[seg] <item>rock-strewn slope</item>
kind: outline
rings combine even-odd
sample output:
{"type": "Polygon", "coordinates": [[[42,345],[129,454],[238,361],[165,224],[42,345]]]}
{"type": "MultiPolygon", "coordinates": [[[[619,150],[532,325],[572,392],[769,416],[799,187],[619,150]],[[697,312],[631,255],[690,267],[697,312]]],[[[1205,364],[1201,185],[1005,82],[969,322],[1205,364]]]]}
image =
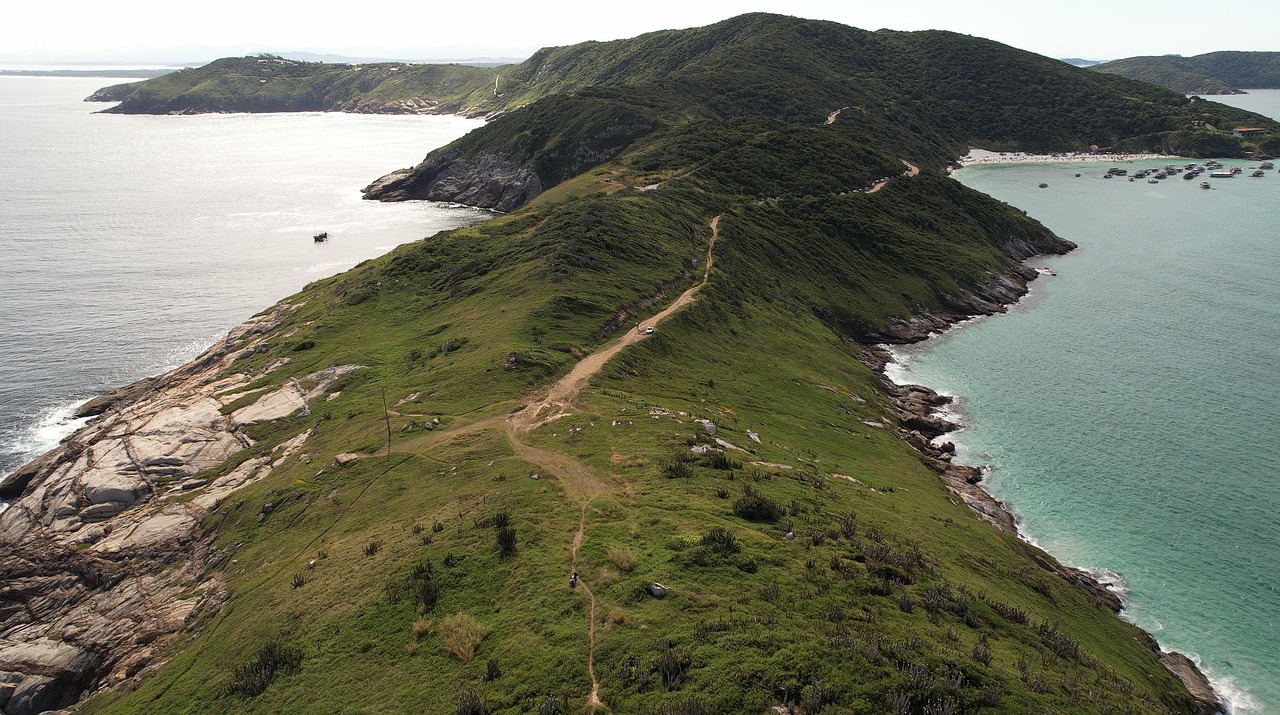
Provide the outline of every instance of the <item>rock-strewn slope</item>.
{"type": "MultiPolygon", "coordinates": [[[[305,412],[308,400],[323,395],[336,379],[359,366],[338,366],[309,375],[305,382],[291,381],[277,389],[242,390],[265,374],[233,373],[235,358],[259,345],[287,305],[245,323],[190,364],[111,395],[91,408],[104,414],[49,453],[6,478],[0,487],[7,496],[20,496],[0,517],[0,709],[7,715],[28,715],[76,703],[84,691],[115,686],[138,676],[166,645],[204,614],[217,611],[224,597],[218,555],[200,536],[199,525],[204,514],[238,488],[263,477],[304,447],[310,430],[212,480],[196,477],[254,446],[244,426],[305,412]]],[[[281,367],[285,361],[276,361],[265,372],[281,367]]]]}

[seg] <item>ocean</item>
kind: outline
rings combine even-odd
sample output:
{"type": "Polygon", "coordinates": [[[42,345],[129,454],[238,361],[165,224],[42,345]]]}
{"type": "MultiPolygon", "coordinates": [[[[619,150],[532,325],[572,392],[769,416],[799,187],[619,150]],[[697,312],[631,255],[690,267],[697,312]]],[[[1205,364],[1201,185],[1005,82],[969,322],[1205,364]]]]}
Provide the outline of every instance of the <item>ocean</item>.
{"type": "Polygon", "coordinates": [[[56,444],[79,425],[71,416],[76,406],[91,396],[186,363],[238,323],[318,279],[333,275],[402,244],[480,220],[491,214],[475,209],[422,202],[387,204],[360,200],[359,189],[385,172],[419,162],[427,151],[461,136],[481,122],[454,117],[323,114],[132,116],[95,114],[106,106],[80,101],[96,89],[123,80],[0,76],[0,287],[0,474],[6,473],[56,444]],[[316,244],[311,235],[328,230],[330,241],[316,244]]]}
{"type": "MultiPolygon", "coordinates": [[[[1101,179],[1109,163],[975,166],[956,173],[958,181],[1020,208],[1081,248],[1066,256],[1030,260],[1042,273],[1027,297],[1006,314],[973,320],[920,344],[893,349],[900,361],[889,374],[900,382],[917,382],[958,398],[952,410],[966,428],[954,435],[960,462],[990,469],[985,486],[1012,507],[1027,537],[1067,563],[1091,570],[1115,582],[1127,601],[1124,616],[1155,635],[1163,647],[1192,655],[1237,713],[1280,713],[1280,472],[1271,453],[1280,424],[1280,174],[1273,170],[1262,178],[1209,179],[1210,191],[1176,177],[1159,184],[1101,179]]],[[[1215,99],[1280,118],[1280,89],[1215,99]]],[[[1148,160],[1124,165],[1129,169],[1168,163],[1148,160]]],[[[1248,169],[1258,162],[1227,161],[1248,169]]]]}

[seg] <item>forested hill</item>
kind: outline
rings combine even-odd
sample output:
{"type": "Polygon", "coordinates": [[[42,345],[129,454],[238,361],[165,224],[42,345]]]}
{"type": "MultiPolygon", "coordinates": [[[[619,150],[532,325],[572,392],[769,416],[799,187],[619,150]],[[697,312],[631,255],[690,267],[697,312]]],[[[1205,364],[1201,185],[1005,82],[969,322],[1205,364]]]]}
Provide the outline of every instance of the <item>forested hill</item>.
{"type": "MultiPolygon", "coordinates": [[[[512,110],[451,145],[432,153],[419,166],[389,175],[369,187],[368,196],[380,199],[433,198],[510,210],[528,198],[614,156],[639,138],[652,135],[654,166],[669,170],[705,162],[728,146],[757,143],[756,135],[776,145],[784,132],[793,137],[834,117],[836,132],[794,141],[825,163],[835,154],[862,180],[880,175],[896,156],[938,169],[970,147],[1049,152],[1105,147],[1199,156],[1234,156],[1280,152],[1280,124],[1245,111],[1183,96],[1145,83],[1087,71],[994,42],[948,32],[868,32],[837,24],[766,15],[746,15],[703,28],[646,34],[632,39],[542,50],[523,64],[499,70],[497,94],[485,98],[476,111],[512,110]],[[1272,130],[1269,136],[1245,140],[1231,135],[1242,122],[1272,130]],[[818,144],[840,135],[863,148],[854,154],[818,144]]],[[[757,181],[765,195],[789,193],[795,186],[757,181]]]]}
{"type": "Polygon", "coordinates": [[[1183,94],[1213,95],[1218,94],[1238,94],[1247,89],[1280,88],[1280,52],[1221,51],[1189,57],[1175,55],[1135,57],[1117,60],[1092,66],[1090,70],[1117,75],[1158,85],[1183,94]]]}
{"type": "MultiPolygon", "coordinates": [[[[907,143],[943,155],[959,155],[967,145],[1033,151],[1076,150],[1110,146],[1142,136],[1148,144],[1168,143],[1171,133],[1189,129],[1204,111],[1177,94],[1101,73],[1094,73],[987,40],[946,32],[870,32],[834,23],[754,13],[695,29],[655,32],[628,39],[543,49],[521,64],[494,68],[447,65],[325,65],[267,57],[226,59],[144,82],[103,89],[96,98],[122,101],[108,112],[165,113],[233,111],[351,111],[459,113],[490,116],[549,97],[594,92],[665,124],[747,116],[818,124],[832,111],[848,106],[877,140],[907,143]]],[[[1202,144],[1194,134],[1173,137],[1174,149],[1185,152],[1242,153],[1247,148],[1213,141],[1202,144]]],[[[1207,109],[1223,124],[1257,120],[1243,111],[1213,105],[1207,109]]]]}

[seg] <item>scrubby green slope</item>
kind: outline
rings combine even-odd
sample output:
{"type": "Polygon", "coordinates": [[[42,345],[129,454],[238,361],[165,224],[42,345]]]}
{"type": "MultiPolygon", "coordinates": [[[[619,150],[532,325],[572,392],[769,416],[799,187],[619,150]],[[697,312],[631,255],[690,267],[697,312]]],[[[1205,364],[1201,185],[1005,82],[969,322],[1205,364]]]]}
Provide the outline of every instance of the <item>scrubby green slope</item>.
{"type": "MultiPolygon", "coordinates": [[[[814,123],[845,106],[874,128],[879,141],[899,130],[929,141],[947,155],[959,155],[968,146],[1035,151],[1076,150],[1110,146],[1126,138],[1188,130],[1206,109],[1175,93],[1089,71],[983,39],[946,32],[870,32],[834,23],[751,13],[702,28],[650,33],[629,39],[544,49],[519,65],[489,68],[448,65],[369,65],[359,68],[265,58],[228,59],[141,83],[112,112],[349,110],[353,111],[463,111],[478,115],[501,113],[558,95],[591,90],[639,104],[671,124],[748,116],[814,123]]],[[[1280,131],[1280,125],[1234,108],[1213,104],[1209,110],[1224,124],[1245,120],[1280,131]]],[[[531,160],[527,153],[496,136],[487,151],[520,161],[531,160]]],[[[122,90],[113,87],[110,96],[119,99],[122,90]]],[[[1237,154],[1248,147],[1231,144],[1237,154]]]]}
{"type": "Polygon", "coordinates": [[[198,68],[188,68],[146,81],[103,88],[87,99],[94,101],[121,101],[107,112],[120,113],[163,114],[170,113],[324,111],[355,111],[388,113],[429,111],[449,114],[462,111],[492,92],[495,73],[493,69],[455,64],[376,63],[356,66],[291,60],[265,55],[256,57],[224,58],[198,68]]]}
{"type": "Polygon", "coordinates": [[[1222,51],[1187,57],[1173,55],[1126,58],[1093,66],[1088,69],[1155,84],[1183,94],[1236,94],[1247,88],[1280,88],[1280,52],[1256,52],[1222,51]]]}
{"type": "MultiPolygon", "coordinates": [[[[635,57],[606,42],[619,69],[571,95],[552,95],[498,119],[452,148],[512,146],[551,177],[547,190],[511,214],[406,246],[299,292],[264,350],[243,355],[230,369],[252,373],[290,360],[258,381],[267,388],[333,365],[361,364],[306,414],[257,425],[245,460],[314,427],[304,450],[218,506],[204,521],[206,576],[226,578],[230,601],[130,689],[96,696],[84,713],[762,713],[791,704],[805,713],[1060,712],[1191,713],[1199,707],[1160,662],[1153,640],[1055,572],[1050,557],[979,519],[902,438],[899,413],[871,368],[868,343],[903,333],[924,316],[968,314],[1017,295],[1021,257],[1069,247],[1023,213],[952,182],[936,169],[970,126],[905,125],[872,106],[846,107],[803,78],[760,85],[769,102],[795,95],[783,109],[740,96],[681,105],[696,94],[655,41],[722,49],[721,30],[781,28],[788,41],[853,34],[880,49],[898,41],[831,25],[752,15],[696,32],[651,34],[635,57]],[[615,115],[654,121],[593,158],[576,150],[583,139],[605,140],[615,115]],[[643,339],[634,330],[695,285],[692,299],[643,339]],[[659,69],[629,87],[622,64],[642,59],[659,69]],[[635,341],[602,365],[592,361],[625,335],[635,341]],[[584,366],[596,368],[581,386],[562,379],[584,366]],[[924,167],[908,177],[902,159],[924,167]],[[337,454],[360,455],[340,468],[337,454]]],[[[705,68],[705,88],[747,92],[760,71],[742,65],[722,78],[705,68]]],[[[926,55],[967,39],[937,33],[926,55]]]]}
{"type": "MultiPolygon", "coordinates": [[[[456,191],[458,175],[473,187],[522,175],[522,195],[537,193],[592,165],[611,159],[628,144],[661,128],[683,136],[667,165],[685,165],[725,146],[771,141],[775,133],[769,124],[817,126],[831,117],[866,146],[936,168],[973,147],[1029,151],[1089,150],[1096,147],[1165,149],[1192,156],[1243,156],[1280,142],[1280,124],[1242,110],[1188,98],[1147,84],[1084,70],[987,40],[944,32],[868,32],[832,23],[754,14],[695,29],[652,33],[631,39],[544,50],[519,66],[500,69],[499,92],[478,106],[506,113],[460,141],[431,153],[413,170],[402,170],[369,187],[369,198],[456,200],[510,211],[512,195],[456,191]],[[1273,135],[1244,141],[1229,132],[1242,121],[1272,130],[1273,135]]],[[[862,158],[859,174],[885,170],[884,156],[862,158]]],[[[844,156],[848,148],[822,147],[809,152],[837,151],[843,163],[858,163],[844,156]]]]}
{"type": "Polygon", "coordinates": [[[604,712],[763,712],[772,704],[802,703],[808,712],[922,712],[929,706],[969,712],[1088,711],[1191,712],[1192,706],[1142,633],[1028,558],[1034,549],[978,520],[882,419],[895,417],[849,326],[873,327],[920,310],[946,310],[948,295],[978,289],[1024,245],[1053,249],[1053,237],[1021,214],[936,175],[897,179],[875,194],[813,190],[770,201],[724,190],[737,185],[732,171],[703,170],[645,193],[628,187],[637,170],[625,157],[566,183],[518,213],[411,245],[302,291],[268,351],[244,358],[234,367],[248,371],[289,356],[271,384],[333,364],[368,364],[339,385],[340,398],[313,405],[311,415],[261,426],[254,454],[315,425],[306,453],[219,507],[206,522],[220,550],[209,568],[227,575],[231,602],[134,691],[99,697],[83,709],[90,713],[337,712],[452,713],[473,692],[493,712],[581,712],[591,691],[590,658],[604,712]],[[720,216],[710,279],[694,302],[604,367],[565,416],[523,434],[506,417],[586,353],[599,349],[700,277],[715,215],[720,216]],[[248,663],[266,642],[295,650],[301,661],[253,696],[235,693],[236,667],[248,663]],[[461,612],[485,634],[468,660],[451,653],[461,612]],[[695,458],[689,445],[718,445],[697,419],[712,420],[729,447],[723,459],[695,458]],[[496,522],[515,529],[515,554],[499,556],[496,522]],[[579,523],[581,588],[568,587],[579,523]],[[392,452],[386,455],[383,395],[391,406],[392,452]],[[401,430],[433,416],[442,420],[436,431],[401,430]],[[343,451],[366,455],[343,469],[331,463],[343,451]],[[646,594],[654,581],[672,589],[664,600],[646,594]]]}

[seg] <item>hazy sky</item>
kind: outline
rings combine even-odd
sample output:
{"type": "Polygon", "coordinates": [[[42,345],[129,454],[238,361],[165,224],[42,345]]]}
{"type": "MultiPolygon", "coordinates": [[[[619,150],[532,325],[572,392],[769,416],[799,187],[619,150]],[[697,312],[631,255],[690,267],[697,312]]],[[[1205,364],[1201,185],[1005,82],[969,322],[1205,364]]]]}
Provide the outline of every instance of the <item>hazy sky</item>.
{"type": "Polygon", "coordinates": [[[429,56],[432,49],[458,48],[517,57],[541,46],[626,37],[653,30],[704,25],[746,12],[764,11],[831,20],[867,29],[945,29],[989,38],[1049,56],[1106,59],[1145,54],[1193,54],[1224,49],[1280,51],[1280,1],[1259,0],[1227,6],[1203,0],[796,0],[639,0],[612,2],[574,0],[363,2],[324,0],[212,0],[178,3],[168,0],[64,0],[52,2],[17,2],[9,6],[0,25],[0,57],[126,59],[144,54],[176,60],[208,59],[207,51],[307,51],[372,56],[429,56]]]}

